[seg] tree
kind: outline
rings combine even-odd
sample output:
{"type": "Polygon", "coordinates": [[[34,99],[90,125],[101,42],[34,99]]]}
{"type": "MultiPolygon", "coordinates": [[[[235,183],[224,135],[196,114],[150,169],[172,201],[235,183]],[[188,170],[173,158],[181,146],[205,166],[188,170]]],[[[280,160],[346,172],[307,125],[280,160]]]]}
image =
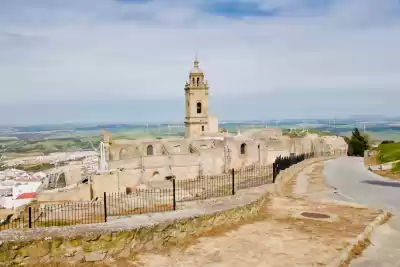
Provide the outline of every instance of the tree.
{"type": "Polygon", "coordinates": [[[369,149],[369,146],[368,139],[359,132],[358,128],[356,128],[352,131],[352,135],[348,142],[349,146],[349,155],[356,156],[362,156],[364,155],[364,151],[369,149]]]}

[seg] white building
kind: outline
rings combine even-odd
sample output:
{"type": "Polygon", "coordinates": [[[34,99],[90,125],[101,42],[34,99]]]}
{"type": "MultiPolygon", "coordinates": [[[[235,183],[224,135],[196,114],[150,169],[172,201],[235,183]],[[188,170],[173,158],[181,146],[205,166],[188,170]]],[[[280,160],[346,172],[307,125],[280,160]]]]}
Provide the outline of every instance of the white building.
{"type": "Polygon", "coordinates": [[[36,196],[36,192],[39,187],[43,182],[36,180],[28,180],[16,179],[15,181],[9,180],[3,183],[2,188],[1,186],[2,191],[6,192],[10,191],[12,193],[3,194],[0,198],[0,206],[5,207],[3,208],[10,209],[15,208],[28,203],[36,196]]]}
{"type": "Polygon", "coordinates": [[[20,206],[22,206],[28,204],[36,197],[37,193],[35,192],[25,192],[27,193],[20,194],[17,198],[11,197],[0,197],[0,206],[1,206],[7,209],[14,209],[20,206]]]}

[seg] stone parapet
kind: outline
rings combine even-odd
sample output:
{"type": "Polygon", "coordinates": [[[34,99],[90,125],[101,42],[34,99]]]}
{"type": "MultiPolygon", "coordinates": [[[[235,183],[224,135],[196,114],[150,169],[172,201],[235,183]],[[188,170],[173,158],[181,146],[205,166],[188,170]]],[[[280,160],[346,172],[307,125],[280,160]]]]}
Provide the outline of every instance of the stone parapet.
{"type": "Polygon", "coordinates": [[[53,227],[22,230],[9,230],[0,232],[0,266],[6,266],[24,264],[39,264],[60,262],[65,263],[93,262],[132,257],[136,254],[151,251],[163,250],[168,246],[182,243],[187,239],[199,236],[221,226],[228,227],[244,220],[250,220],[258,217],[263,206],[268,202],[270,193],[281,186],[301,169],[308,165],[320,160],[325,160],[334,157],[325,157],[306,160],[289,168],[279,174],[276,180],[277,184],[261,186],[238,191],[236,195],[222,198],[203,200],[187,206],[186,209],[169,212],[129,216],[105,223],[59,227],[53,227]]]}

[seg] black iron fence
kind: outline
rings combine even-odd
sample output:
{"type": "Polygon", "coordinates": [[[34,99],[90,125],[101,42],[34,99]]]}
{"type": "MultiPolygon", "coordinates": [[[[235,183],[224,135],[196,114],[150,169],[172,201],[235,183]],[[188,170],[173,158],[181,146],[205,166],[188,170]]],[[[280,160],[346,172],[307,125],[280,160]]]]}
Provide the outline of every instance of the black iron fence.
{"type": "Polygon", "coordinates": [[[308,153],[297,155],[290,155],[292,156],[283,157],[279,156],[275,161],[273,164],[273,183],[280,172],[280,171],[284,170],[292,166],[293,165],[298,163],[306,159],[308,159],[314,157],[314,153],[312,152],[313,153],[308,153]]]}
{"type": "Polygon", "coordinates": [[[161,189],[155,188],[139,189],[128,192],[114,193],[104,193],[103,197],[96,201],[78,202],[68,202],[60,204],[47,204],[37,203],[31,204],[23,209],[16,212],[6,218],[0,220],[0,230],[44,227],[55,226],[63,226],[81,224],[88,224],[106,222],[112,217],[120,216],[177,210],[177,203],[188,201],[201,200],[217,197],[235,195],[238,190],[274,183],[279,172],[297,163],[309,158],[326,155],[322,154],[308,153],[309,154],[293,155],[286,157],[278,157],[272,165],[264,166],[258,166],[254,165],[239,169],[232,169],[229,173],[218,175],[204,175],[200,176],[195,179],[179,180],[172,179],[170,188],[161,189]]]}
{"type": "Polygon", "coordinates": [[[259,186],[265,184],[269,184],[273,182],[272,170],[272,166],[258,166],[255,165],[236,170],[232,169],[228,174],[214,175],[208,175],[198,176],[197,179],[183,180],[172,180],[175,196],[175,201],[180,202],[206,199],[225,196],[234,195],[237,190],[259,186]]]}

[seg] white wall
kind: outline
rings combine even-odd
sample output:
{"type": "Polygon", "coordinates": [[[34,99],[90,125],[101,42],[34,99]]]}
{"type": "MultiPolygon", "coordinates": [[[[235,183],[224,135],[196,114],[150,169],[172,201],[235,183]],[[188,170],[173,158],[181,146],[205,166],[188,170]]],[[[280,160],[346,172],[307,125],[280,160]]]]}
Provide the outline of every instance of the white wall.
{"type": "Polygon", "coordinates": [[[0,200],[0,205],[6,208],[7,209],[17,208],[17,207],[28,204],[29,203],[33,200],[31,199],[22,199],[16,200],[18,199],[13,199],[13,197],[1,197],[0,200]]]}
{"type": "Polygon", "coordinates": [[[16,198],[23,193],[30,192],[36,192],[38,188],[42,183],[43,182],[36,181],[34,182],[19,182],[22,184],[16,185],[14,183],[13,188],[13,197],[16,198]]]}

